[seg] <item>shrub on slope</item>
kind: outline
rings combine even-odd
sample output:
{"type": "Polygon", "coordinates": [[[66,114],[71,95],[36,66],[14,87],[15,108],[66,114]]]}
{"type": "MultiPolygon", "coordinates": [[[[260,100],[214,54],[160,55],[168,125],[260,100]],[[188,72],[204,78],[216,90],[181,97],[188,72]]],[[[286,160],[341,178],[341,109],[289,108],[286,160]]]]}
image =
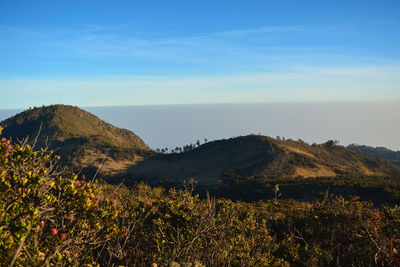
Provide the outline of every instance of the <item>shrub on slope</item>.
{"type": "Polygon", "coordinates": [[[355,200],[333,199],[326,198],[314,204],[283,201],[259,202],[255,203],[235,202],[225,199],[200,199],[192,194],[193,182],[188,184],[185,190],[172,190],[166,192],[161,188],[153,188],[140,184],[131,189],[99,184],[95,182],[78,180],[76,176],[64,177],[57,171],[56,164],[59,159],[43,150],[36,152],[28,145],[13,145],[3,138],[0,142],[0,264],[6,266],[81,265],[90,264],[108,266],[122,265],[131,266],[164,266],[180,264],[184,266],[343,266],[393,265],[400,264],[400,208],[387,207],[380,210],[373,209],[371,204],[355,200]]]}

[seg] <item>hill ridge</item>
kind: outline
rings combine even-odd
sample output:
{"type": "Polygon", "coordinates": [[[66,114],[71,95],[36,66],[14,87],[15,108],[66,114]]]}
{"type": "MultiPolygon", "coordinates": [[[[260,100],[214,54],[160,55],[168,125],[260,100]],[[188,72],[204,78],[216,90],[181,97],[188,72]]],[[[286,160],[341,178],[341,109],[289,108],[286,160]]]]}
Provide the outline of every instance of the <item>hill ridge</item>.
{"type": "Polygon", "coordinates": [[[376,157],[388,160],[397,165],[400,166],[400,151],[395,151],[381,146],[373,147],[375,146],[359,145],[354,143],[349,145],[348,144],[347,148],[362,155],[369,157],[376,157]]]}
{"type": "Polygon", "coordinates": [[[200,177],[204,177],[203,173],[213,171],[214,179],[204,179],[210,182],[215,182],[218,177],[229,175],[249,176],[288,177],[301,177],[305,178],[318,177],[333,177],[346,174],[385,176],[399,173],[399,168],[387,162],[367,158],[342,146],[336,145],[331,141],[318,145],[310,145],[303,142],[290,140],[280,140],[265,136],[257,135],[248,135],[239,137],[213,141],[203,144],[188,152],[157,155],[131,167],[130,174],[142,177],[149,177],[150,180],[159,179],[163,176],[189,177],[193,169],[197,169],[200,177]],[[182,165],[186,168],[191,162],[192,168],[187,172],[182,169],[182,165]],[[149,165],[156,166],[154,170],[150,170],[149,165]]]}
{"type": "Polygon", "coordinates": [[[4,129],[2,135],[7,138],[11,137],[14,142],[27,137],[31,140],[38,136],[37,148],[43,148],[47,146],[56,153],[60,155],[65,165],[72,166],[74,170],[81,168],[83,163],[90,165],[97,166],[99,159],[106,158],[110,161],[119,161],[125,159],[133,159],[135,155],[146,153],[151,151],[141,138],[134,133],[126,129],[122,129],[105,122],[91,113],[74,106],[66,105],[51,105],[38,108],[29,109],[15,115],[5,120],[0,123],[4,129]]]}
{"type": "Polygon", "coordinates": [[[297,199],[309,200],[311,196],[317,198],[319,193],[330,188],[340,193],[350,194],[379,195],[380,199],[392,200],[400,197],[400,168],[385,160],[364,156],[339,145],[332,139],[322,144],[308,144],[302,141],[283,140],[261,135],[249,135],[208,142],[181,153],[160,154],[152,150],[134,133],[125,129],[121,129],[103,121],[94,115],[77,107],[65,105],[53,105],[48,107],[36,108],[25,111],[2,122],[4,128],[3,136],[21,139],[27,135],[34,137],[42,124],[42,127],[38,142],[38,147],[43,147],[48,137],[51,149],[61,156],[63,165],[89,177],[101,169],[97,176],[111,183],[118,183],[122,181],[128,185],[143,181],[151,185],[175,186],[181,185],[183,181],[192,178],[197,180],[200,188],[204,188],[217,195],[250,200],[262,199],[273,195],[272,189],[275,184],[281,184],[282,192],[297,199]]]}

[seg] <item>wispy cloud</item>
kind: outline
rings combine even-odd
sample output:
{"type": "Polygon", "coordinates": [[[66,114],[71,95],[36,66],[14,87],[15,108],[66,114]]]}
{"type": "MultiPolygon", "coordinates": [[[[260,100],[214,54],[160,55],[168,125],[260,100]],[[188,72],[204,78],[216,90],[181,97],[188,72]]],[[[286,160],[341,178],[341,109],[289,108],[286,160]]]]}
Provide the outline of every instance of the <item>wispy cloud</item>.
{"type": "MultiPolygon", "coordinates": [[[[108,103],[130,104],[187,103],[206,102],[279,101],[346,99],[400,98],[400,62],[395,59],[380,59],[359,54],[345,53],[336,44],[324,43],[314,44],[298,42],[291,42],[293,34],[307,40],[307,33],[324,30],[315,26],[294,25],[231,30],[198,35],[161,38],[136,32],[124,26],[108,27],[97,26],[61,31],[47,31],[38,32],[4,27],[0,28],[0,35],[29,35],[29,39],[42,44],[36,53],[54,53],[49,57],[49,63],[61,62],[65,65],[76,60],[77,64],[91,60],[111,66],[123,62],[117,71],[120,72],[124,65],[140,67],[142,63],[155,62],[167,72],[170,64],[180,65],[176,74],[154,74],[153,65],[148,66],[147,75],[107,76],[95,77],[96,73],[80,76],[75,74],[68,77],[60,75],[58,79],[44,78],[11,80],[3,75],[0,81],[0,90],[11,92],[0,104],[15,103],[17,93],[29,95],[29,100],[46,98],[45,95],[58,94],[71,98],[71,104],[74,95],[85,94],[76,101],[82,101],[81,105],[104,105],[108,103]],[[195,71],[184,74],[185,70],[191,68],[195,71]],[[200,65],[205,71],[201,72],[200,65]]],[[[43,64],[45,57],[38,56],[39,64],[43,64]]]]}
{"type": "Polygon", "coordinates": [[[268,50],[275,50],[279,47],[275,44],[271,44],[265,43],[265,38],[262,43],[256,39],[260,37],[267,38],[272,38],[275,34],[282,33],[304,31],[304,26],[285,26],[265,27],[253,29],[234,30],[189,36],[182,36],[163,38],[145,37],[146,34],[134,32],[132,34],[128,27],[120,26],[112,27],[92,26],[87,28],[51,31],[37,31],[6,27],[0,28],[0,32],[8,36],[17,35],[32,36],[32,42],[39,42],[43,45],[48,45],[55,53],[60,52],[71,55],[85,57],[98,57],[107,59],[130,58],[135,57],[139,58],[196,62],[214,62],[222,58],[235,56],[237,60],[241,61],[252,54],[259,54],[264,53],[268,50]]]}
{"type": "MultiPolygon", "coordinates": [[[[97,25],[77,29],[45,30],[37,31],[10,27],[0,27],[0,39],[3,35],[3,45],[8,43],[11,48],[25,43],[34,44],[41,48],[34,51],[40,65],[45,57],[53,57],[53,62],[102,60],[110,65],[120,62],[134,62],[138,64],[145,62],[165,64],[180,64],[182,70],[199,66],[210,72],[229,73],[252,71],[281,70],[288,70],[294,65],[319,66],[323,68],[327,61],[332,66],[342,67],[346,66],[357,67],[370,64],[372,60],[379,65],[383,60],[372,57],[366,58],[364,54],[353,51],[348,51],[336,42],[312,42],[307,40],[314,39],[319,35],[324,40],[335,33],[342,31],[347,32],[346,27],[339,26],[324,27],[304,25],[277,26],[248,29],[239,29],[186,36],[170,36],[166,38],[155,37],[148,33],[140,32],[126,25],[118,25],[113,27],[97,25]],[[15,40],[19,44],[14,44],[6,37],[19,35],[27,37],[15,40]],[[311,34],[315,38],[309,38],[311,34]]],[[[395,64],[399,62],[390,62],[395,64]]]]}
{"type": "Polygon", "coordinates": [[[300,30],[300,27],[271,27],[269,28],[264,28],[244,30],[236,30],[206,34],[194,36],[162,38],[150,38],[146,39],[133,36],[122,35],[112,30],[108,30],[103,33],[82,34],[68,38],[62,42],[63,46],[72,50],[79,48],[79,52],[91,55],[100,55],[148,57],[159,57],[164,58],[168,57],[177,59],[181,59],[190,55],[191,56],[188,60],[201,56],[208,52],[228,54],[234,50],[245,50],[248,45],[241,44],[236,38],[246,38],[245,40],[250,43],[249,36],[263,35],[268,33],[272,34],[280,32],[295,31],[300,30]],[[108,52],[113,50],[113,53],[108,52]]]}
{"type": "Polygon", "coordinates": [[[17,101],[23,107],[43,104],[43,99],[47,99],[48,104],[57,102],[60,96],[67,103],[89,106],[104,105],[162,104],[219,103],[244,102],[321,101],[364,100],[400,100],[400,66],[392,66],[392,68],[371,67],[367,68],[307,68],[295,69],[285,72],[273,72],[251,73],[239,75],[178,77],[160,76],[140,76],[94,77],[90,79],[54,80],[33,79],[29,80],[6,80],[0,81],[0,87],[2,91],[11,92],[0,99],[0,105],[4,108],[15,108],[17,94],[23,97],[17,101]],[[9,106],[12,102],[14,106],[9,106]]]}
{"type": "Polygon", "coordinates": [[[266,27],[253,29],[241,30],[234,30],[218,33],[217,34],[217,35],[230,36],[239,36],[255,34],[277,33],[293,32],[297,32],[305,30],[305,26],[276,26],[272,27],[266,27]]]}

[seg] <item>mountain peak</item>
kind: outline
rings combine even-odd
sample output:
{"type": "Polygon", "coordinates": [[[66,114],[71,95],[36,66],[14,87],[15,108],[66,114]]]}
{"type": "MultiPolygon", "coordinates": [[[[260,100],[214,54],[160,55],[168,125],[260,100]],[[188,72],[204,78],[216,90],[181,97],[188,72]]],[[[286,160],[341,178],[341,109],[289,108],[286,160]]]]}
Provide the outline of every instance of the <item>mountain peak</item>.
{"type": "Polygon", "coordinates": [[[114,145],[132,147],[140,149],[149,150],[148,146],[135,134],[130,131],[116,127],[103,121],[96,116],[75,106],[65,105],[51,105],[27,110],[16,115],[2,122],[1,123],[5,129],[3,135],[7,137],[12,137],[21,139],[28,136],[32,138],[38,134],[47,138],[51,141],[54,140],[62,141],[71,138],[89,138],[95,136],[102,136],[107,143],[114,145]]]}
{"type": "Polygon", "coordinates": [[[26,138],[32,140],[38,137],[36,147],[41,148],[47,147],[62,157],[64,162],[77,168],[84,162],[89,166],[103,158],[107,158],[111,161],[119,161],[125,159],[131,159],[138,154],[149,152],[150,149],[139,136],[128,130],[119,128],[103,121],[96,116],[86,111],[74,106],[64,105],[50,105],[26,110],[0,123],[4,129],[2,135],[7,138],[11,138],[14,142],[26,138]]]}

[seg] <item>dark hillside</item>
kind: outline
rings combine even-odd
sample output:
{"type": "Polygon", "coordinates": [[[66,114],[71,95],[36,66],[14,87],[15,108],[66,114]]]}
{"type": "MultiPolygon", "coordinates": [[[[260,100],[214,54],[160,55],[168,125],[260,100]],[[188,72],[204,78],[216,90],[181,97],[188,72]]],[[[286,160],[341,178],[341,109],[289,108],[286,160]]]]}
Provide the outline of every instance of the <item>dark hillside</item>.
{"type": "Polygon", "coordinates": [[[363,145],[353,144],[349,144],[347,148],[362,155],[370,157],[386,159],[399,166],[400,166],[400,151],[394,151],[389,149],[385,147],[375,147],[363,145]]]}

